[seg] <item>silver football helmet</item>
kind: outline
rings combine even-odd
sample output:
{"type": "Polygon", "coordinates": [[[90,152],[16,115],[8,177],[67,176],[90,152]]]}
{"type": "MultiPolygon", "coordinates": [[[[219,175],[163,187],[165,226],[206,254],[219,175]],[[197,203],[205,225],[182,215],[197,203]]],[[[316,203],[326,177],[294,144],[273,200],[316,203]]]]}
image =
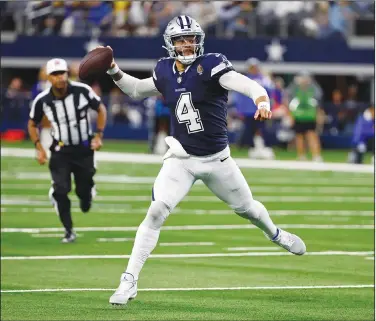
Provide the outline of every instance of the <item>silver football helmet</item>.
{"type": "Polygon", "coordinates": [[[175,59],[179,61],[185,65],[189,65],[193,63],[196,59],[198,57],[203,54],[204,50],[204,43],[205,33],[197,22],[197,21],[190,17],[185,15],[181,15],[176,17],[169,22],[163,35],[166,46],[162,46],[168,51],[170,57],[175,59]],[[174,45],[174,41],[185,36],[195,36],[195,45],[194,54],[185,56],[178,52],[174,45]]]}

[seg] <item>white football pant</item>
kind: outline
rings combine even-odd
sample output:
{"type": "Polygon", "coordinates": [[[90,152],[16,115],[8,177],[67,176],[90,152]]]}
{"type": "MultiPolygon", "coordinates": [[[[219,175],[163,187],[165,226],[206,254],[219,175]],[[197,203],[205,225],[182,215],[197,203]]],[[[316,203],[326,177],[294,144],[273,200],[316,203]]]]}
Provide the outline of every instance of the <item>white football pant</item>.
{"type": "Polygon", "coordinates": [[[230,155],[230,150],[228,146],[222,151],[216,154],[202,157],[192,156],[185,158],[180,158],[174,155],[166,155],[163,165],[155,181],[153,189],[153,200],[157,201],[161,201],[168,206],[170,213],[176,206],[186,195],[196,180],[201,179],[208,188],[220,199],[226,203],[237,213],[242,213],[248,210],[252,205],[252,194],[246,181],[238,166],[230,155]]]}

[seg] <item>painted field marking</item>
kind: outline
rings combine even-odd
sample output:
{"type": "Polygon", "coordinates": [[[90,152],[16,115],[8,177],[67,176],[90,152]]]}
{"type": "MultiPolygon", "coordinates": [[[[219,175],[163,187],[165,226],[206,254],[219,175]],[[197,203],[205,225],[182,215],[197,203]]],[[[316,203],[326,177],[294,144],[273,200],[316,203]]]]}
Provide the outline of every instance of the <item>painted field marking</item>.
{"type": "MultiPolygon", "coordinates": [[[[172,226],[163,226],[162,230],[172,231],[195,230],[228,230],[257,229],[257,227],[251,224],[242,224],[240,225],[194,225],[172,226]]],[[[375,228],[374,225],[331,225],[309,224],[280,224],[279,227],[283,229],[285,228],[308,229],[368,229],[372,230],[375,228]]],[[[64,228],[48,227],[43,227],[41,228],[1,228],[1,233],[30,233],[53,232],[59,232],[64,231],[64,228]]],[[[137,231],[139,227],[133,226],[135,227],[79,227],[75,228],[75,231],[80,232],[94,232],[125,231],[137,231]]]]}
{"type": "Polygon", "coordinates": [[[134,241],[134,238],[96,238],[97,242],[125,242],[134,241]]]}
{"type": "MultiPolygon", "coordinates": [[[[286,203],[290,202],[303,203],[311,202],[330,203],[374,203],[374,198],[371,196],[327,196],[283,196],[261,195],[256,198],[260,201],[272,203],[286,203]]],[[[46,196],[40,195],[35,195],[32,197],[19,197],[19,195],[2,194],[1,201],[2,205],[48,205],[51,203],[46,198],[46,196]]],[[[151,195],[133,195],[131,196],[95,196],[95,202],[116,202],[123,203],[127,202],[131,203],[136,202],[151,202],[151,195]]],[[[222,202],[215,196],[187,196],[181,202],[222,202]]]]}
{"type": "MultiPolygon", "coordinates": [[[[277,169],[290,170],[323,171],[346,172],[355,172],[372,173],[374,169],[372,165],[368,165],[362,164],[358,165],[343,163],[321,163],[296,161],[276,160],[253,160],[245,158],[234,158],[239,167],[250,168],[260,168],[277,169]]],[[[158,155],[131,153],[109,152],[96,152],[96,161],[118,162],[122,163],[127,162],[139,164],[156,164],[160,165],[162,162],[162,156],[158,155]]],[[[35,152],[33,149],[13,148],[1,148],[2,157],[35,158],[35,152]]]]}
{"type": "Polygon", "coordinates": [[[232,247],[224,248],[225,250],[230,251],[269,251],[282,250],[282,248],[278,247],[265,247],[262,246],[258,247],[232,247]]]}
{"type": "Polygon", "coordinates": [[[157,245],[162,246],[168,247],[183,246],[211,246],[215,245],[215,242],[173,242],[167,243],[169,242],[163,242],[165,243],[160,243],[157,245]]]}
{"type": "MultiPolygon", "coordinates": [[[[375,216],[375,212],[371,211],[341,210],[269,210],[270,216],[301,216],[299,215],[310,216],[354,216],[358,217],[360,216],[371,217],[375,216]]],[[[134,208],[129,204],[125,209],[123,205],[121,208],[102,206],[95,203],[90,211],[91,213],[112,214],[141,215],[146,215],[148,208],[134,208]]],[[[173,211],[174,215],[234,215],[234,212],[230,210],[213,210],[191,209],[182,209],[177,207],[173,211]]],[[[3,205],[1,209],[3,213],[56,213],[54,209],[50,206],[48,207],[7,207],[7,205],[3,205]]],[[[72,208],[71,211],[77,213],[81,213],[81,210],[76,208],[72,208]]]]}
{"type": "MultiPolygon", "coordinates": [[[[372,193],[372,188],[366,188],[362,187],[354,189],[353,186],[343,187],[306,187],[298,186],[294,187],[290,186],[275,186],[273,189],[273,193],[281,193],[316,194],[349,194],[354,195],[359,194],[363,195],[367,193],[372,193]]],[[[99,194],[103,191],[146,191],[150,192],[150,186],[131,182],[132,183],[110,184],[103,183],[97,186],[97,190],[99,194]]],[[[9,190],[30,189],[44,191],[50,188],[51,184],[50,183],[42,184],[30,184],[8,183],[3,183],[1,186],[2,190],[9,190]]],[[[270,192],[270,186],[258,185],[253,186],[253,184],[250,186],[253,192],[270,192]]],[[[200,184],[192,188],[192,192],[198,191],[211,193],[204,184],[200,184]]]]}
{"type": "MultiPolygon", "coordinates": [[[[312,289],[342,289],[359,288],[357,289],[366,288],[374,288],[374,284],[365,284],[363,285],[335,285],[301,286],[261,286],[243,287],[218,287],[196,288],[150,288],[138,289],[138,291],[143,292],[153,292],[176,291],[221,291],[244,290],[289,290],[312,289]]],[[[54,289],[29,289],[7,290],[1,290],[1,293],[24,293],[47,292],[86,292],[113,291],[116,289],[102,288],[56,288],[54,289]]]]}
{"type": "MultiPolygon", "coordinates": [[[[148,258],[155,259],[168,259],[191,258],[202,258],[225,257],[257,257],[280,256],[290,256],[294,254],[287,252],[249,252],[247,253],[211,253],[177,254],[153,254],[148,258]]],[[[87,259],[129,259],[131,255],[60,255],[56,256],[2,256],[0,260],[10,260],[14,261],[21,260],[64,260],[87,259]]],[[[308,256],[366,256],[373,255],[374,251],[360,251],[356,252],[344,251],[324,251],[320,252],[308,252],[303,255],[308,256]]]]}
{"type": "MultiPolygon", "coordinates": [[[[261,183],[265,185],[292,185],[296,186],[305,185],[318,185],[323,184],[323,185],[344,187],[345,186],[365,186],[372,187],[373,182],[372,180],[372,176],[362,177],[355,177],[345,180],[337,178],[335,179],[331,178],[309,177],[310,178],[304,177],[303,181],[301,176],[297,176],[295,180],[291,180],[291,176],[287,174],[284,176],[273,177],[273,179],[267,178],[263,176],[255,178],[253,175],[247,175],[245,172],[245,177],[248,178],[252,185],[261,185],[261,183]]],[[[108,175],[102,174],[95,176],[95,181],[103,183],[128,183],[149,184],[149,185],[154,183],[156,177],[152,176],[146,176],[146,177],[110,174],[108,175]]],[[[51,178],[49,172],[12,172],[2,171],[1,173],[3,183],[5,179],[18,180],[32,180],[45,181],[49,183],[51,182],[51,178]]],[[[198,181],[194,184],[203,185],[202,181],[198,181]]]]}
{"type": "MultiPolygon", "coordinates": [[[[48,234],[31,234],[32,237],[39,238],[59,238],[63,237],[63,234],[50,234],[46,233],[48,234]]],[[[82,234],[76,234],[76,237],[81,237],[84,235],[82,234]]]]}

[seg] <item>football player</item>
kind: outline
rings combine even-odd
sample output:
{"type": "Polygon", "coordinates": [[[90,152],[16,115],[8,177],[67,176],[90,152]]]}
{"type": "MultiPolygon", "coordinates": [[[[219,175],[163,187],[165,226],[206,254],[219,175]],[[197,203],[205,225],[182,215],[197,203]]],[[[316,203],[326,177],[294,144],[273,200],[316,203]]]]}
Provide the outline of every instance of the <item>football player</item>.
{"type": "Polygon", "coordinates": [[[169,57],[160,59],[157,63],[152,77],[141,80],[122,72],[114,61],[107,73],[112,77],[116,85],[126,94],[135,99],[140,99],[151,96],[162,95],[171,112],[172,135],[165,138],[169,149],[163,158],[163,165],[155,181],[152,191],[152,201],[145,218],[138,229],[133,248],[126,270],[121,276],[120,285],[110,299],[109,303],[122,305],[137,296],[137,281],[141,270],[146,260],[157,244],[162,225],[171,212],[189,191],[196,180],[202,180],[213,193],[232,208],[235,213],[248,220],[261,229],[270,240],[292,253],[302,255],[307,250],[304,242],[297,236],[275,226],[263,204],[253,199],[252,194],[246,181],[239,168],[230,155],[226,121],[228,90],[235,90],[253,99],[257,108],[254,118],[261,121],[271,119],[270,103],[266,90],[256,82],[235,71],[230,63],[224,55],[217,53],[204,54],[204,33],[199,24],[191,17],[182,15],[175,18],[168,24],[164,33],[164,40],[169,57]]]}

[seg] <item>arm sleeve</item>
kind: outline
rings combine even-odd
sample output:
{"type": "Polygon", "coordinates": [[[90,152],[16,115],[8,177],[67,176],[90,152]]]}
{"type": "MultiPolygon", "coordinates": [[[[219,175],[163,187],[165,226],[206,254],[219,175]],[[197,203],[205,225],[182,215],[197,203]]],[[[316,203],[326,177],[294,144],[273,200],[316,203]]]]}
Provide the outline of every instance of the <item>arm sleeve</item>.
{"type": "Polygon", "coordinates": [[[40,123],[42,119],[44,114],[43,109],[43,104],[40,99],[36,98],[33,102],[31,106],[31,109],[29,114],[29,118],[35,122],[37,124],[39,124],[40,123]]]}
{"type": "Polygon", "coordinates": [[[227,90],[233,90],[246,96],[252,98],[255,103],[258,98],[262,96],[268,97],[267,91],[260,85],[255,81],[233,70],[224,74],[219,78],[219,82],[222,87],[227,90]]]}
{"type": "Polygon", "coordinates": [[[161,94],[156,87],[152,77],[140,80],[140,79],[134,77],[124,73],[122,78],[118,81],[114,81],[117,86],[127,95],[133,99],[138,100],[148,97],[159,95],[161,94]]]}

